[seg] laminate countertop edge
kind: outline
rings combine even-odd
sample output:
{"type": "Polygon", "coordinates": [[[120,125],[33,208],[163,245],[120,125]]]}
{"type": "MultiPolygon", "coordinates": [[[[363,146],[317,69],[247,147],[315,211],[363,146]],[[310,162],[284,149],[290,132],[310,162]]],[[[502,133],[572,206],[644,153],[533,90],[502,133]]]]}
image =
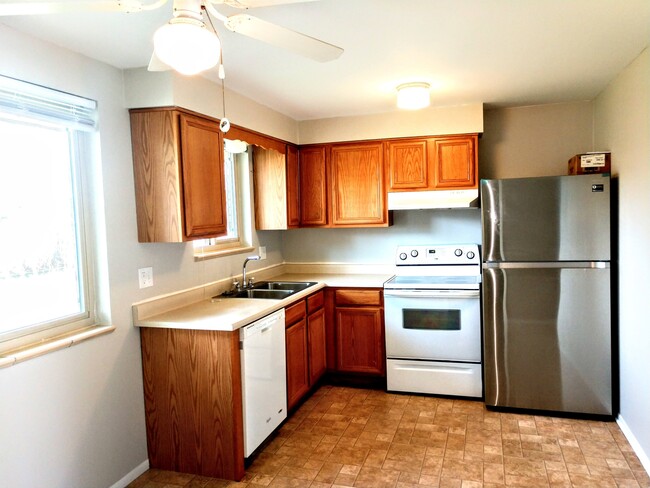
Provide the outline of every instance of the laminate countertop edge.
{"type": "Polygon", "coordinates": [[[196,293],[179,292],[179,296],[185,295],[191,303],[182,304],[182,298],[172,298],[177,306],[173,309],[143,317],[141,307],[143,303],[133,305],[133,322],[136,327],[170,328],[179,329],[225,331],[234,331],[263,317],[292,304],[325,287],[345,287],[382,288],[384,282],[393,276],[386,274],[321,274],[299,273],[284,273],[268,279],[275,281],[291,281],[316,282],[316,284],[281,300],[263,299],[212,297],[196,300],[196,293]]]}

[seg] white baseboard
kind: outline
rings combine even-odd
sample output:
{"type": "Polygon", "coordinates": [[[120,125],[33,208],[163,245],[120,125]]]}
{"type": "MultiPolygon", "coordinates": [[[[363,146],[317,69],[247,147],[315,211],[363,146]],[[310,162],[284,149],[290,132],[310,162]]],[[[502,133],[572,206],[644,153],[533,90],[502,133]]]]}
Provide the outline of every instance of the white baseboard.
{"type": "Polygon", "coordinates": [[[147,459],[139,465],[110,487],[111,488],[124,488],[130,483],[136,479],[145,472],[149,469],[149,460],[147,459]]]}
{"type": "Polygon", "coordinates": [[[629,442],[635,453],[646,471],[646,472],[650,473],[650,458],[634,435],[633,433],[623,418],[619,415],[617,419],[617,423],[621,429],[621,430],[629,442]]]}

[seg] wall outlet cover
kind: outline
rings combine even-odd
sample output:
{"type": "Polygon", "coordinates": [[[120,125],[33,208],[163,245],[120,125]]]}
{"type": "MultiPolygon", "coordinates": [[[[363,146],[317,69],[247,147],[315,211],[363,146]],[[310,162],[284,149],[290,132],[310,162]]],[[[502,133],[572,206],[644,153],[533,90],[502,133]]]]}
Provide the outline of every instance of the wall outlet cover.
{"type": "Polygon", "coordinates": [[[146,268],[140,268],[138,271],[139,285],[140,289],[153,286],[153,269],[151,266],[146,268]]]}

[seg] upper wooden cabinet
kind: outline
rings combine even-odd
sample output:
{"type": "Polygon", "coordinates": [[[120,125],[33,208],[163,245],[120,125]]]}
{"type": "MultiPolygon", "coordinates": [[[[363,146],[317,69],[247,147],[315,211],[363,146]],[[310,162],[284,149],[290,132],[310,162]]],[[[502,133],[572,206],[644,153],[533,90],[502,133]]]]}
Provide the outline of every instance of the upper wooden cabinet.
{"type": "Polygon", "coordinates": [[[327,226],[328,222],[327,213],[327,183],[326,146],[322,145],[299,148],[299,175],[300,197],[300,227],[321,226],[327,226]]]}
{"type": "Polygon", "coordinates": [[[477,180],[477,169],[478,163],[476,147],[477,145],[477,135],[471,135],[467,136],[459,136],[440,138],[435,138],[433,142],[435,149],[435,156],[434,160],[435,168],[435,188],[476,188],[478,183],[477,180]]]}
{"type": "Polygon", "coordinates": [[[223,157],[223,138],[217,120],[202,116],[177,108],[137,109],[130,111],[138,232],[138,242],[180,242],[200,238],[215,237],[226,234],[226,211],[223,157]]]}
{"type": "Polygon", "coordinates": [[[429,169],[428,160],[427,143],[427,139],[414,139],[410,140],[391,141],[387,142],[387,159],[388,187],[390,191],[401,190],[426,190],[429,186],[430,179],[428,175],[429,169]]]}
{"type": "Polygon", "coordinates": [[[279,230],[299,227],[299,193],[298,170],[298,153],[296,147],[287,145],[286,152],[280,153],[273,149],[265,149],[255,145],[253,152],[255,219],[257,230],[279,230]]]}
{"type": "Polygon", "coordinates": [[[335,144],[331,146],[329,188],[331,220],[332,226],[383,226],[388,225],[388,213],[385,198],[383,156],[383,147],[380,141],[370,143],[357,143],[335,144]]]}
{"type": "Polygon", "coordinates": [[[300,147],[299,151],[300,191],[300,227],[353,227],[386,226],[390,224],[386,203],[383,160],[383,146],[381,141],[368,142],[343,143],[300,147]]]}
{"type": "Polygon", "coordinates": [[[388,191],[422,191],[440,189],[468,189],[477,188],[478,180],[477,134],[392,140],[386,141],[387,175],[387,183],[388,191]]]}
{"type": "Polygon", "coordinates": [[[299,154],[297,146],[287,145],[286,150],[287,185],[287,228],[297,228],[300,224],[300,192],[299,169],[299,154]]]}

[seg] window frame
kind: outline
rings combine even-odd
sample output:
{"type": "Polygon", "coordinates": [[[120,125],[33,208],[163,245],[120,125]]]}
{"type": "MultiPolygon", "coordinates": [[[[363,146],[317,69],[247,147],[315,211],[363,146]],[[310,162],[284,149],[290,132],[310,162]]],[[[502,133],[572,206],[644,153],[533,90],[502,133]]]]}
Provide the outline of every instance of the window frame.
{"type": "Polygon", "coordinates": [[[103,210],[102,193],[99,183],[100,179],[97,122],[97,105],[94,101],[23,81],[0,76],[0,115],[4,120],[65,130],[68,134],[69,156],[69,168],[72,182],[73,202],[75,217],[75,235],[80,296],[83,297],[83,311],[66,316],[56,318],[5,332],[0,332],[0,368],[13,365],[21,361],[76,344],[90,338],[113,331],[114,327],[109,324],[108,299],[104,284],[97,280],[99,271],[107,266],[101,240],[102,233],[97,220],[103,221],[103,213],[90,219],[90,215],[103,210]]]}

